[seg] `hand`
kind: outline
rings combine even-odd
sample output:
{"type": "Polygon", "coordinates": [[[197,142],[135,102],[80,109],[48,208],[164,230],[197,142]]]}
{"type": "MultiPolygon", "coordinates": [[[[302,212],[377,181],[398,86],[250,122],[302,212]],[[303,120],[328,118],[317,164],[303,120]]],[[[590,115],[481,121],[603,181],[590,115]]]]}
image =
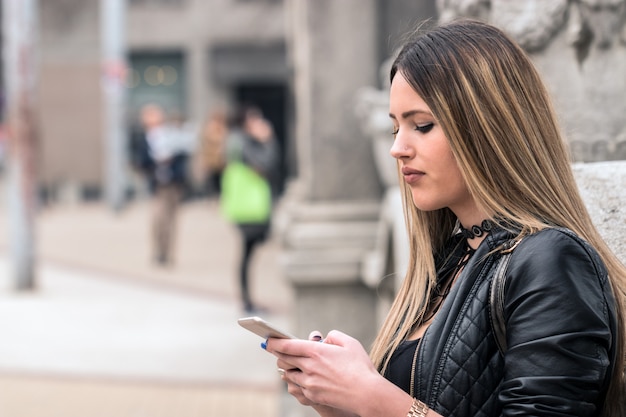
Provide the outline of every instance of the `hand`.
{"type": "MultiPolygon", "coordinates": [[[[281,376],[281,379],[287,383],[288,393],[298,400],[302,405],[311,406],[323,416],[330,416],[334,415],[332,407],[325,406],[321,404],[317,404],[310,400],[304,395],[302,387],[288,379],[286,375],[286,371],[301,371],[297,368],[291,368],[290,364],[278,358],[277,363],[278,370],[281,376]]],[[[315,342],[322,342],[323,336],[319,331],[314,331],[309,334],[308,340],[315,342]]]]}
{"type": "MultiPolygon", "coordinates": [[[[279,339],[270,339],[267,344],[267,350],[278,358],[278,367],[285,370],[283,378],[288,384],[288,392],[305,405],[311,405],[323,415],[348,415],[357,411],[370,400],[366,395],[358,395],[369,392],[364,386],[372,387],[384,379],[376,370],[364,349],[358,341],[338,331],[331,331],[323,342],[279,339]]],[[[311,334],[310,339],[317,339],[320,335],[318,331],[311,334]]]]}

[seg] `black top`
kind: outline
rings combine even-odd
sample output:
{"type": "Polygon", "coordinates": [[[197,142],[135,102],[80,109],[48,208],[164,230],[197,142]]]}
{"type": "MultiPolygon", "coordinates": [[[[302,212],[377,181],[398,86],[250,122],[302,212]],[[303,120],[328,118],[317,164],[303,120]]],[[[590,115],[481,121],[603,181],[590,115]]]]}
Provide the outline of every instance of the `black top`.
{"type": "Polygon", "coordinates": [[[410,394],[410,386],[411,372],[413,365],[413,361],[414,355],[419,343],[419,339],[415,340],[405,341],[398,346],[397,350],[393,353],[388,366],[385,372],[384,377],[406,392],[410,394]]]}
{"type": "MultiPolygon", "coordinates": [[[[438,279],[438,283],[432,296],[431,305],[433,310],[429,319],[434,315],[449,291],[454,277],[460,268],[464,266],[468,259],[473,253],[466,240],[461,234],[457,234],[450,239],[445,246],[435,257],[438,279]]],[[[415,352],[419,345],[419,339],[415,340],[411,340],[403,341],[393,353],[384,375],[384,377],[406,392],[410,394],[410,382],[415,352]]]]}

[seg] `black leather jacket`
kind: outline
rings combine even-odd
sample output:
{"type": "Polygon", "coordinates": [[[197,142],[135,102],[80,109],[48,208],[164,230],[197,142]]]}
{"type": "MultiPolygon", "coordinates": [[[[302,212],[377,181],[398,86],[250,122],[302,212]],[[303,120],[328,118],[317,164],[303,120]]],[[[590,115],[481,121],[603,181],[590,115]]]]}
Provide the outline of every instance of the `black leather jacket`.
{"type": "Polygon", "coordinates": [[[570,232],[558,229],[547,229],[523,239],[514,251],[508,268],[504,310],[508,348],[503,357],[499,352],[492,331],[489,304],[489,290],[499,253],[488,254],[512,236],[506,232],[496,229],[484,240],[458,279],[421,341],[415,371],[415,396],[444,416],[566,416],[598,416],[615,360],[616,321],[615,302],[608,281],[605,267],[594,249],[570,232]]]}

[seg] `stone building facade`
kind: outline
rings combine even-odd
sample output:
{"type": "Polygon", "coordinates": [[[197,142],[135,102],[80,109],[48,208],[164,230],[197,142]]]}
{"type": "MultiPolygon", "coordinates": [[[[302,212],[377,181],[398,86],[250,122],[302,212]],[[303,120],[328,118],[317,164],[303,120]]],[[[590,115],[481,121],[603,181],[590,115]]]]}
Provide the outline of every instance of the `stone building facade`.
{"type": "Polygon", "coordinates": [[[557,111],[561,117],[565,135],[570,145],[573,159],[579,162],[587,162],[626,159],[626,101],[624,97],[626,90],[626,0],[528,0],[522,2],[515,0],[438,0],[437,4],[441,22],[460,17],[469,17],[483,20],[505,29],[532,57],[554,99],[557,111]]]}
{"type": "Polygon", "coordinates": [[[102,105],[100,85],[100,36],[98,30],[98,4],[96,0],[81,1],[62,0],[51,2],[39,2],[40,27],[39,46],[40,68],[38,109],[39,154],[38,172],[42,189],[47,196],[56,186],[61,193],[61,186],[78,185],[86,195],[96,192],[100,187],[104,170],[103,161],[103,145],[102,105]]]}

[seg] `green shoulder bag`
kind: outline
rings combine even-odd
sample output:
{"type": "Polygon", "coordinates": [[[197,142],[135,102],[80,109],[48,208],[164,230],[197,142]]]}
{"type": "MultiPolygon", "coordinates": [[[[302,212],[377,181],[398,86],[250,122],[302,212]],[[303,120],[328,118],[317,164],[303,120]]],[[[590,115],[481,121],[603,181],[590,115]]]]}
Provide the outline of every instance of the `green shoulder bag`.
{"type": "Polygon", "coordinates": [[[221,185],[220,207],[223,215],[230,221],[237,224],[245,224],[264,223],[269,220],[271,213],[272,199],[270,186],[267,180],[246,164],[238,160],[229,161],[222,174],[221,185]]]}

